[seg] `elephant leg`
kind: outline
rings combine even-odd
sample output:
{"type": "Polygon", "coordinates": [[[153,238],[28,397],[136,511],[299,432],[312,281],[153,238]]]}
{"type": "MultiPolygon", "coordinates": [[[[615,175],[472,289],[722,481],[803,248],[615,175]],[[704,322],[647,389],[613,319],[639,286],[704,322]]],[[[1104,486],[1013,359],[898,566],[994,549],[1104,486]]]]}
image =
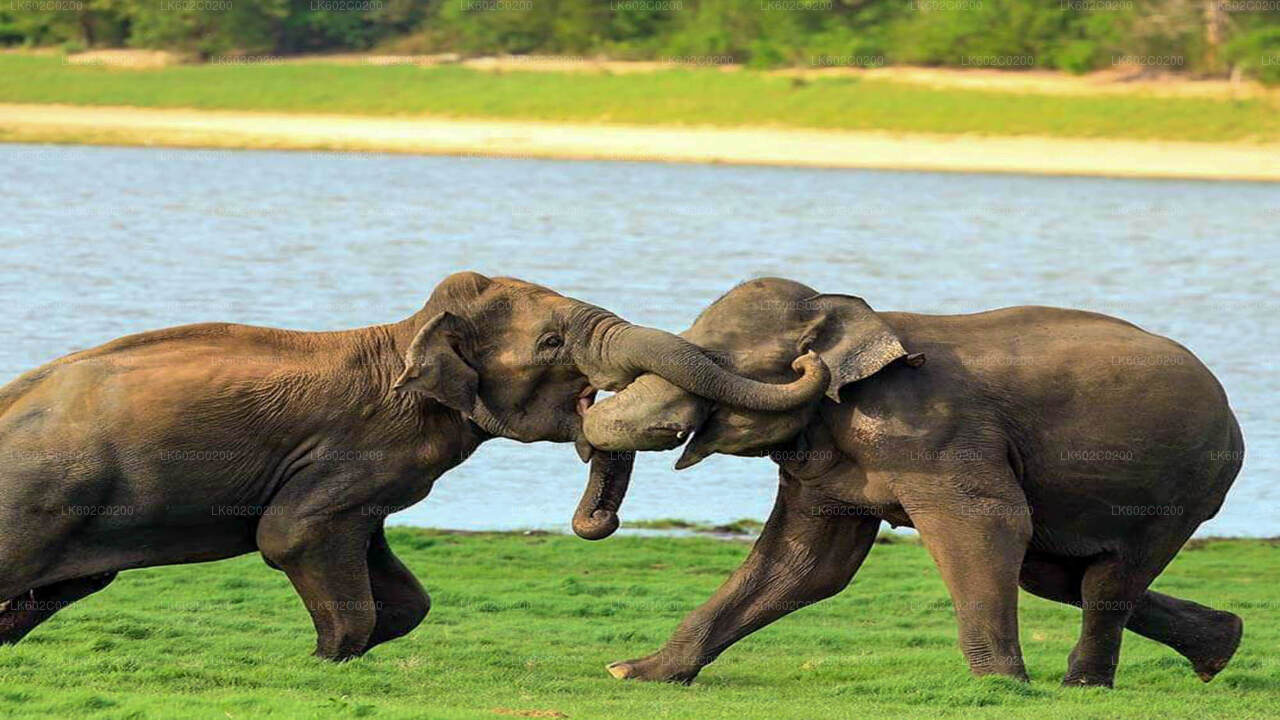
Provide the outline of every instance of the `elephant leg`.
{"type": "MultiPolygon", "coordinates": [[[[1170,528],[1163,519],[1157,518],[1134,537],[1127,547],[1089,559],[1083,569],[1080,591],[1083,618],[1081,637],[1069,657],[1068,668],[1063,685],[1112,687],[1124,628],[1132,623],[1135,611],[1145,602],[1150,606],[1138,620],[1134,629],[1159,632],[1169,630],[1169,611],[1186,608],[1165,601],[1166,596],[1155,594],[1148,598],[1148,586],[1163,570],[1194,531],[1198,523],[1187,523],[1180,527],[1170,528]]],[[[1219,646],[1197,671],[1203,679],[1211,679],[1215,666],[1220,670],[1230,656],[1226,646],[1239,642],[1233,631],[1239,627],[1227,620],[1227,627],[1218,635],[1219,646]]]]}
{"type": "Polygon", "coordinates": [[[1166,644],[1189,660],[1198,677],[1204,682],[1209,682],[1228,664],[1239,645],[1243,634],[1243,620],[1234,613],[1216,610],[1197,603],[1148,590],[1138,602],[1126,626],[1130,630],[1150,639],[1166,644]]]}
{"type": "Polygon", "coordinates": [[[117,572],[107,572],[91,576],[66,580],[39,587],[0,603],[0,645],[16,643],[40,624],[65,607],[104,588],[114,580],[117,572]]]}
{"type": "Polygon", "coordinates": [[[912,520],[946,583],[955,608],[961,648],[974,675],[1000,674],[1027,680],[1018,637],[1018,577],[1031,532],[1029,515],[1025,511],[1025,502],[986,502],[970,499],[958,501],[963,514],[932,512],[911,513],[912,520]]]}
{"type": "MultiPolygon", "coordinates": [[[[1237,648],[1242,636],[1243,622],[1237,615],[1153,591],[1147,590],[1137,602],[1126,624],[1127,629],[1168,646],[1187,658],[1200,678],[1206,683],[1225,667],[1237,648]]],[[[1078,607],[1082,606],[1081,588],[1083,569],[1079,559],[1039,555],[1028,557],[1022,568],[1021,584],[1024,589],[1037,596],[1078,607]]]]}
{"type": "Polygon", "coordinates": [[[267,561],[285,572],[311,616],[317,633],[315,656],[329,660],[342,661],[361,655],[366,648],[376,623],[375,601],[372,594],[367,554],[372,532],[366,518],[336,516],[292,517],[287,513],[265,516],[257,531],[258,547],[267,561]]]}
{"type": "Polygon", "coordinates": [[[736,641],[795,610],[840,592],[850,581],[874,543],[880,520],[872,517],[830,517],[821,512],[822,501],[807,497],[799,482],[784,476],[770,517],[744,563],[731,576],[709,600],[686,616],[662,650],[646,657],[614,663],[607,670],[617,678],[685,682],[691,682],[698,672],[736,641]]]}
{"type": "Polygon", "coordinates": [[[1080,638],[1069,656],[1067,673],[1063,685],[1095,686],[1112,687],[1124,629],[1154,575],[1137,569],[1124,559],[1111,553],[1093,560],[1083,571],[1081,582],[1082,629],[1080,638]]]}
{"type": "Polygon", "coordinates": [[[371,589],[376,611],[375,626],[364,649],[366,651],[378,644],[407,634],[421,623],[430,610],[430,598],[417,579],[392,552],[380,526],[371,539],[367,556],[371,589]]]}

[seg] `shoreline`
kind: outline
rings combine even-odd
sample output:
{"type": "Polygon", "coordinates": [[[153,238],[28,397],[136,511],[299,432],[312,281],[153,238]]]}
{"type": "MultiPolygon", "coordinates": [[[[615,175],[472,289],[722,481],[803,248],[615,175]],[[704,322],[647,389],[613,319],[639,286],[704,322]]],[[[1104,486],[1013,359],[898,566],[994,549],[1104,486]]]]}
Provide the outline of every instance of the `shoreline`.
{"type": "MultiPolygon", "coordinates": [[[[674,526],[668,521],[653,521],[639,520],[629,525],[625,522],[610,538],[706,538],[729,541],[753,541],[759,537],[759,530],[744,531],[721,525],[678,521],[674,526]]],[[[415,533],[419,532],[434,535],[526,537],[576,537],[569,529],[540,527],[505,529],[471,529],[438,527],[407,523],[389,522],[386,528],[415,533]]],[[[1271,546],[1280,546],[1280,535],[1211,535],[1202,536],[1194,535],[1184,544],[1182,550],[1194,550],[1222,543],[1240,542],[1261,543],[1271,546]]],[[[906,545],[920,545],[919,536],[913,528],[887,529],[882,525],[875,542],[879,545],[899,544],[906,545]]]]}
{"type": "Polygon", "coordinates": [[[155,147],[386,152],[432,155],[692,163],[913,171],[1280,182],[1280,143],[1216,143],[1006,136],[951,135],[873,131],[798,130],[761,127],[722,128],[653,126],[440,118],[388,118],[342,115],[43,104],[0,104],[0,142],[117,145],[155,147]]]}

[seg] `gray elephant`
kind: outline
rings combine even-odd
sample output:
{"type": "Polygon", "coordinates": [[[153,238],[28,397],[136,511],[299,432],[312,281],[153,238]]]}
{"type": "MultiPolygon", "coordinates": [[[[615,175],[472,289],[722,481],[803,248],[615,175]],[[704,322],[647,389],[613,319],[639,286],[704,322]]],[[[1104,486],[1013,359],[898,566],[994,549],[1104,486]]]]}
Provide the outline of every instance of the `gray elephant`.
{"type": "Polygon", "coordinates": [[[1125,627],[1184,654],[1206,683],[1227,664],[1241,640],[1240,617],[1147,589],[1200,524],[1216,514],[1242,463],[1243,440],[1221,385],[1184,347],[1121,320],[1089,312],[1041,307],[1016,307],[968,315],[943,316],[874,311],[858,297],[824,294],[787,279],[760,279],[737,287],[709,306],[684,335],[734,372],[770,384],[794,379],[791,357],[814,350],[832,371],[827,396],[786,412],[756,412],[698,397],[650,374],[588,410],[583,430],[592,445],[603,450],[625,451],[674,448],[692,435],[676,468],[686,467],[713,453],[771,456],[781,470],[775,509],[746,561],[706,603],[688,615],[662,650],[646,657],[610,665],[616,677],[687,682],[732,643],[799,607],[845,588],[870,550],[881,521],[915,528],[940,571],[954,602],[961,648],[975,674],[996,673],[1026,679],[1018,635],[1018,589],[1083,609],[1083,631],[1068,661],[1064,684],[1112,686],[1125,627]]]}
{"type": "MultiPolygon", "coordinates": [[[[519,280],[459,272],[441,283],[421,310],[401,322],[342,332],[300,332],[226,324],[193,325],[133,335],[48,363],[0,389],[0,645],[16,642],[62,607],[106,586],[123,569],[214,560],[259,550],[269,566],[285,571],[312,616],[318,637],[316,655],[335,660],[350,658],[413,629],[429,611],[429,595],[389,549],[382,530],[385,516],[427,497],[435,480],[492,437],[577,443],[585,461],[592,456],[580,426],[597,388],[620,389],[642,372],[655,372],[692,391],[730,403],[778,409],[806,404],[822,393],[823,375],[815,372],[796,383],[771,388],[730,374],[706,359],[699,349],[672,335],[632,325],[599,308],[519,280]]],[[[631,457],[603,454],[593,460],[588,501],[604,487],[625,486],[631,457]]],[[[588,538],[610,533],[618,518],[595,502],[584,502],[574,528],[588,538]]]]}

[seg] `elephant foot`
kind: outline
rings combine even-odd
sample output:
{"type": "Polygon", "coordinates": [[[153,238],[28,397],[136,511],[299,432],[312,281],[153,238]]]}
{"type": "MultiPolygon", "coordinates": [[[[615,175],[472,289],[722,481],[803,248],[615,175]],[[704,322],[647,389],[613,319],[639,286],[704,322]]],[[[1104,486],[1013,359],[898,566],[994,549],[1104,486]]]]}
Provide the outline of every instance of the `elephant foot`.
{"type": "Polygon", "coordinates": [[[1197,675],[1204,682],[1209,682],[1222,670],[1226,667],[1236,651],[1241,641],[1243,633],[1243,620],[1237,615],[1227,612],[1220,612],[1222,619],[1215,631],[1194,647],[1186,649],[1182,654],[1190,660],[1197,675]]]}
{"type": "Polygon", "coordinates": [[[360,657],[364,654],[363,648],[359,649],[334,649],[318,647],[312,654],[316,658],[336,663],[341,663],[356,659],[360,657]]]}
{"type": "Polygon", "coordinates": [[[630,679],[646,681],[690,684],[699,672],[700,666],[677,667],[670,661],[670,657],[660,652],[643,658],[611,663],[606,669],[616,679],[630,679]]]}
{"type": "Polygon", "coordinates": [[[1026,672],[1025,668],[1020,664],[996,668],[988,666],[980,667],[971,667],[971,672],[974,676],[979,677],[993,675],[999,675],[1012,678],[1025,683],[1029,683],[1030,679],[1026,672]]]}
{"type": "Polygon", "coordinates": [[[1062,687],[1101,687],[1109,689],[1113,687],[1114,677],[1114,673],[1107,675],[1103,673],[1094,674],[1086,672],[1070,672],[1064,679],[1062,683],[1062,687]]]}
{"type": "Polygon", "coordinates": [[[1101,687],[1109,689],[1113,687],[1117,663],[1113,660],[1109,662],[1096,660],[1090,661],[1082,657],[1078,644],[1069,654],[1067,672],[1062,682],[1062,687],[1101,687]]]}

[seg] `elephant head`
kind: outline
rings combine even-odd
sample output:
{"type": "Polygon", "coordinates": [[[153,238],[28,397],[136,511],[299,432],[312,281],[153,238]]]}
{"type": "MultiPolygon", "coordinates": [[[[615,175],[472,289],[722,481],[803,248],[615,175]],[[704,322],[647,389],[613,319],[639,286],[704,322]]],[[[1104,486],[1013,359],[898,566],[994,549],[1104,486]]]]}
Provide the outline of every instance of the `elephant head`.
{"type": "MultiPolygon", "coordinates": [[[[815,353],[830,370],[824,393],[831,402],[839,402],[841,389],[908,355],[892,328],[860,298],[844,295],[821,294],[802,284],[780,278],[765,278],[741,284],[710,305],[681,336],[704,349],[718,364],[733,372],[768,384],[793,382],[803,367],[795,357],[815,353]]],[[[807,403],[785,410],[755,409],[707,398],[681,389],[655,373],[639,377],[624,390],[588,409],[583,430],[594,447],[614,451],[659,450],[675,448],[692,435],[675,468],[689,467],[712,453],[747,455],[762,454],[791,440],[809,423],[823,398],[818,393],[807,403]]]]}
{"type": "MultiPolygon", "coordinates": [[[[806,374],[792,382],[772,386],[735,375],[709,360],[700,348],[672,334],[631,324],[601,308],[558,294],[544,287],[511,278],[490,278],[470,272],[452,275],[438,286],[422,310],[405,323],[404,368],[392,387],[402,395],[428,398],[461,414],[490,435],[523,441],[574,442],[585,462],[595,454],[582,428],[582,417],[592,405],[597,389],[622,390],[641,374],[652,373],[689,392],[732,406],[774,411],[808,405],[826,386],[826,371],[813,356],[802,363],[806,374]]],[[[617,525],[616,510],[622,496],[601,489],[625,486],[632,462],[628,454],[602,454],[593,460],[592,479],[574,522],[576,532],[591,539],[607,536],[617,525]]]]}

